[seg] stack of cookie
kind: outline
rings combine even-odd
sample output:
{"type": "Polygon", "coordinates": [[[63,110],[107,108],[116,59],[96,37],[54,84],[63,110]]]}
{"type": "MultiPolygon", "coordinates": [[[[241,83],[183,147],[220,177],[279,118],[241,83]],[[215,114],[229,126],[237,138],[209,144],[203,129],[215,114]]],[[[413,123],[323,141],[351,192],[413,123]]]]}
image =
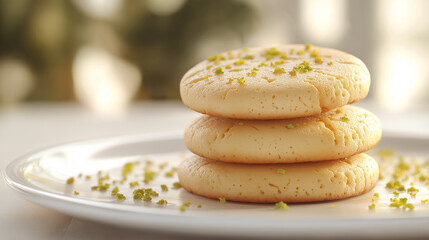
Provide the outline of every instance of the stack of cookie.
{"type": "Polygon", "coordinates": [[[367,110],[347,105],[363,99],[369,91],[370,77],[368,70],[362,61],[351,55],[337,50],[306,45],[288,45],[267,48],[259,47],[231,51],[211,57],[195,66],[186,73],[181,82],[180,89],[184,104],[195,111],[205,114],[192,123],[185,131],[185,142],[189,150],[195,154],[181,163],[178,173],[181,184],[187,191],[211,198],[245,202],[309,202],[342,199],[365,193],[374,187],[378,179],[379,171],[376,161],[364,152],[374,147],[381,138],[381,127],[377,118],[367,110]]]}

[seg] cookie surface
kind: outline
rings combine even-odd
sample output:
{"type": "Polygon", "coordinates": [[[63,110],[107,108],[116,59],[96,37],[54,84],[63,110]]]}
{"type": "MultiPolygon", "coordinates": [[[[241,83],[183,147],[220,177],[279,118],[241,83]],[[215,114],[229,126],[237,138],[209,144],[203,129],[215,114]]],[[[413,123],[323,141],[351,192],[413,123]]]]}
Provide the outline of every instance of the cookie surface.
{"type": "Polygon", "coordinates": [[[364,109],[347,105],[338,109],[323,113],[317,116],[292,119],[276,120],[239,120],[207,116],[203,116],[195,120],[185,131],[185,143],[190,151],[198,155],[211,159],[229,162],[244,163],[287,163],[328,160],[348,157],[368,150],[374,147],[381,138],[382,130],[379,120],[370,112],[364,109]]]}
{"type": "Polygon", "coordinates": [[[185,105],[195,111],[214,116],[241,119],[280,119],[310,116],[358,101],[366,97],[370,86],[370,76],[368,70],[363,62],[354,56],[337,50],[312,46],[307,47],[303,45],[287,45],[272,47],[258,47],[231,51],[211,57],[190,69],[181,80],[180,89],[181,98],[185,105]]]}
{"type": "Polygon", "coordinates": [[[378,180],[379,170],[377,162],[371,157],[365,154],[357,154],[345,160],[337,160],[308,163],[284,164],[268,164],[264,165],[228,163],[211,160],[194,155],[183,161],[178,169],[179,180],[183,188],[192,193],[214,199],[223,198],[232,201],[262,203],[272,203],[282,201],[287,203],[298,202],[309,202],[335,200],[342,199],[362,194],[372,189],[378,180]]]}

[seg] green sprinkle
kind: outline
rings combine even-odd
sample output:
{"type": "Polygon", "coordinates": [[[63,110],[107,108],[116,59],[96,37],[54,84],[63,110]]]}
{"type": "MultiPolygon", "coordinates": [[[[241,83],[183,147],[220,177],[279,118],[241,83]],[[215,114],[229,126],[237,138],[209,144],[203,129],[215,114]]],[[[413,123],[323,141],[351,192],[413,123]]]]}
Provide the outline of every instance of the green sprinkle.
{"type": "Polygon", "coordinates": [[[288,124],[287,127],[289,129],[293,129],[295,126],[292,124],[288,124]]]}
{"type": "Polygon", "coordinates": [[[116,199],[121,200],[125,200],[126,198],[123,194],[119,193],[116,193],[116,199]]]}
{"type": "Polygon", "coordinates": [[[304,61],[297,66],[293,68],[295,70],[299,72],[300,73],[305,73],[313,70],[313,68],[311,67],[309,62],[304,60],[304,61]]]}
{"type": "Polygon", "coordinates": [[[197,208],[202,208],[202,205],[197,205],[197,208]]]}
{"type": "Polygon", "coordinates": [[[163,199],[161,199],[156,203],[159,205],[166,205],[168,203],[167,200],[163,199]]]}
{"type": "Polygon", "coordinates": [[[429,199],[425,199],[427,200],[421,200],[421,203],[428,203],[429,201],[429,199]]]}
{"type": "Polygon", "coordinates": [[[244,77],[240,77],[242,78],[237,78],[237,82],[241,85],[245,85],[246,80],[245,82],[244,77]]]}
{"type": "Polygon", "coordinates": [[[155,172],[151,171],[150,171],[147,169],[145,169],[144,176],[144,183],[148,183],[154,179],[155,177],[155,172]]]}
{"type": "Polygon", "coordinates": [[[69,177],[71,178],[67,179],[66,183],[69,184],[73,184],[74,182],[74,177],[69,177]]]}
{"type": "Polygon", "coordinates": [[[162,191],[168,191],[168,189],[167,185],[163,184],[161,186],[162,191]]]}
{"type": "Polygon", "coordinates": [[[337,207],[333,204],[332,203],[331,208],[335,208],[337,207]]]}
{"type": "Polygon", "coordinates": [[[217,67],[215,71],[215,74],[219,75],[220,74],[224,74],[224,70],[223,72],[222,67],[217,67]]]}
{"type": "Polygon", "coordinates": [[[213,66],[211,65],[207,65],[206,68],[207,70],[211,68],[213,66]]]}
{"type": "Polygon", "coordinates": [[[304,55],[306,53],[303,51],[298,51],[297,54],[300,55],[304,55]]]}
{"type": "Polygon", "coordinates": [[[259,67],[268,66],[265,62],[261,62],[258,66],[259,67]]]}
{"type": "Polygon", "coordinates": [[[131,172],[132,172],[134,164],[135,163],[130,163],[132,162],[128,163],[124,164],[124,165],[122,169],[122,176],[126,176],[131,172]]]}
{"type": "Polygon", "coordinates": [[[315,59],[315,63],[320,64],[324,63],[323,62],[322,58],[320,57],[316,57],[315,59]]]}
{"type": "Polygon", "coordinates": [[[336,112],[337,114],[342,113],[344,112],[340,109],[337,109],[336,112]]]}
{"type": "Polygon", "coordinates": [[[112,196],[117,194],[119,191],[118,187],[117,186],[112,190],[111,194],[112,196]]]}
{"type": "Polygon", "coordinates": [[[173,189],[180,189],[181,188],[181,184],[178,182],[174,182],[173,185],[173,189]]]}
{"type": "Polygon", "coordinates": [[[399,196],[399,192],[395,190],[393,193],[395,196],[399,196]]]}
{"type": "Polygon", "coordinates": [[[183,206],[180,206],[179,210],[180,208],[180,211],[184,212],[186,209],[186,207],[182,205],[183,206]]]}
{"type": "Polygon", "coordinates": [[[373,203],[367,207],[371,210],[375,209],[376,205],[373,203]]]}
{"type": "Polygon", "coordinates": [[[219,198],[219,200],[221,204],[225,204],[226,203],[226,199],[224,198],[219,198]]]}
{"type": "Polygon", "coordinates": [[[328,65],[332,65],[334,63],[331,61],[326,64],[328,65]]]}
{"type": "Polygon", "coordinates": [[[79,195],[80,193],[78,191],[74,190],[73,192],[75,195],[79,195]]]}
{"type": "Polygon", "coordinates": [[[315,58],[320,57],[320,55],[318,51],[317,50],[313,50],[310,55],[310,57],[315,58]]]}
{"type": "Polygon", "coordinates": [[[138,186],[139,185],[138,181],[134,181],[129,183],[130,187],[138,186]]]}
{"type": "Polygon", "coordinates": [[[285,72],[284,68],[282,68],[276,67],[273,72],[275,74],[280,74],[285,73],[285,72]]]}
{"type": "Polygon", "coordinates": [[[292,76],[296,76],[297,75],[297,71],[294,69],[290,71],[289,70],[289,74],[292,76]]]}
{"type": "Polygon", "coordinates": [[[245,64],[245,60],[239,60],[237,61],[236,61],[232,64],[237,65],[241,65],[245,64]]]}
{"type": "Polygon", "coordinates": [[[340,120],[344,122],[348,122],[350,120],[347,115],[346,113],[343,117],[340,117],[340,120]]]}
{"type": "Polygon", "coordinates": [[[217,57],[215,56],[210,56],[206,59],[209,61],[215,61],[217,57]]]}
{"type": "Polygon", "coordinates": [[[407,189],[407,191],[408,193],[413,192],[419,192],[419,190],[418,189],[414,187],[411,187],[407,189]]]}
{"type": "Polygon", "coordinates": [[[305,50],[308,51],[309,51],[312,45],[310,44],[306,44],[305,46],[305,50]]]}
{"type": "Polygon", "coordinates": [[[281,202],[275,203],[274,208],[274,209],[283,210],[288,210],[289,208],[289,206],[285,203],[283,201],[279,201],[281,202]]]}
{"type": "Polygon", "coordinates": [[[279,174],[283,174],[283,176],[286,172],[285,169],[283,169],[279,168],[278,170],[277,168],[277,173],[279,174]]]}
{"type": "Polygon", "coordinates": [[[174,173],[170,171],[165,173],[165,177],[173,177],[174,173]]]}

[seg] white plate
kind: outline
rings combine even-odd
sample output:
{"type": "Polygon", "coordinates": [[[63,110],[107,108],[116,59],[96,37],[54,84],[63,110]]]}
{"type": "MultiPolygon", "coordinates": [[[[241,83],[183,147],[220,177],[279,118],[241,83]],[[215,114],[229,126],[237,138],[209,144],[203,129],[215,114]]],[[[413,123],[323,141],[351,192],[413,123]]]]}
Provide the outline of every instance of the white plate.
{"type": "MultiPolygon", "coordinates": [[[[413,180],[420,191],[414,199],[406,193],[401,193],[400,197],[407,196],[416,208],[412,211],[388,207],[393,192],[384,187],[389,178],[380,181],[374,190],[361,196],[340,201],[305,204],[291,204],[289,211],[274,210],[272,204],[248,204],[228,202],[223,204],[216,200],[208,199],[190,194],[182,189],[171,189],[173,182],[177,181],[177,175],[172,178],[164,178],[164,173],[171,170],[187,153],[183,141],[182,132],[128,136],[79,142],[48,148],[22,157],[11,163],[4,172],[7,183],[22,196],[30,201],[72,216],[128,227],[191,234],[216,236],[267,237],[318,237],[322,236],[337,237],[404,237],[429,235],[429,204],[419,202],[429,198],[428,187],[411,177],[407,182],[407,187],[413,180]],[[129,161],[140,161],[126,183],[118,185],[121,192],[128,198],[124,201],[116,200],[110,193],[111,188],[107,192],[91,191],[91,186],[96,184],[97,171],[110,174],[110,180],[120,179],[122,166],[129,161]],[[127,182],[138,180],[141,187],[151,187],[160,193],[160,197],[155,197],[151,203],[132,199],[132,189],[127,182]],[[146,185],[142,183],[142,170],[148,159],[154,163],[150,166],[159,173],[155,180],[146,185]],[[376,210],[367,209],[375,192],[380,193],[380,198],[375,200],[376,210]],[[191,205],[184,213],[178,209],[183,203],[191,200],[191,205]],[[157,199],[163,198],[169,202],[165,207],[156,204],[157,199]],[[170,188],[168,192],[161,192],[160,184],[167,184],[170,188]],[[66,180],[72,176],[76,177],[73,185],[65,184],[66,180]],[[79,173],[92,176],[91,180],[77,177],[79,173]],[[168,162],[168,165],[161,171],[157,165],[168,162]],[[74,190],[80,191],[80,195],[73,195],[74,190]],[[201,204],[201,208],[196,207],[201,204]]],[[[385,135],[377,148],[393,148],[408,157],[412,156],[418,158],[409,161],[425,161],[424,156],[429,156],[429,139],[421,138],[390,136],[385,135]]],[[[397,159],[390,157],[382,164],[384,175],[394,163],[385,163],[397,159]]],[[[376,155],[374,149],[371,154],[376,155]]]]}

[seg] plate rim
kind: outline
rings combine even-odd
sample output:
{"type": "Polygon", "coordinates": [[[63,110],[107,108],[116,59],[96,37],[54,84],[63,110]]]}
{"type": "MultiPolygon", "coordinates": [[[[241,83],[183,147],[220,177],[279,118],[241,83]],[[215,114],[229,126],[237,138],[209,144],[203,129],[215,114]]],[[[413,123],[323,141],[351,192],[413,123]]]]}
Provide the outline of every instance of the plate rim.
{"type": "MultiPolygon", "coordinates": [[[[20,178],[16,170],[21,166],[29,162],[34,161],[34,156],[58,149],[78,144],[88,144],[102,141],[121,140],[117,142],[130,142],[134,139],[149,141],[153,140],[172,139],[179,139],[183,138],[183,130],[177,131],[158,132],[93,138],[56,144],[34,150],[15,159],[8,164],[2,171],[3,178],[9,187],[29,201],[34,202],[48,208],[77,217],[83,217],[80,215],[74,215],[43,204],[38,200],[31,199],[31,195],[42,200],[59,201],[64,205],[87,207],[93,207],[97,210],[107,210],[111,212],[127,212],[127,214],[141,214],[146,215],[142,222],[146,224],[147,229],[175,232],[188,234],[192,232],[200,235],[233,236],[240,236],[244,237],[257,236],[275,237],[294,229],[297,237],[305,234],[308,236],[319,236],[318,234],[312,235],[306,229],[310,228],[316,231],[321,231],[334,230],[331,226],[342,226],[341,237],[345,234],[350,234],[350,231],[356,230],[352,223],[359,222],[360,228],[364,227],[370,230],[376,230],[374,227],[387,222],[391,225],[393,230],[398,229],[402,231],[394,231],[395,235],[403,233],[403,222],[405,218],[388,218],[378,217],[352,218],[325,219],[322,221],[319,219],[296,219],[286,218],[274,221],[268,221],[271,225],[270,232],[264,231],[258,235],[258,230],[255,220],[251,220],[242,218],[230,217],[226,219],[218,216],[203,216],[203,214],[188,214],[178,215],[176,211],[168,209],[159,210],[147,208],[143,211],[133,211],[137,207],[131,206],[100,202],[95,202],[91,200],[75,198],[38,189],[37,186],[29,186],[30,182],[26,182],[20,178]],[[219,221],[225,226],[230,226],[224,231],[213,230],[207,231],[197,231],[191,226],[190,222],[197,222],[200,224],[209,226],[219,221]],[[148,218],[160,218],[158,222],[148,221],[148,218]],[[247,226],[246,230],[252,227],[250,231],[238,231],[247,226]],[[166,229],[164,225],[169,225],[170,229],[166,229]],[[393,228],[396,224],[399,228],[393,228]],[[302,225],[307,227],[302,229],[302,225]],[[279,232],[279,227],[283,228],[279,232]]],[[[418,214],[406,219],[408,226],[413,226],[414,232],[420,230],[422,225],[429,223],[429,216],[421,216],[418,214]]],[[[417,135],[405,135],[401,133],[387,133],[383,132],[383,136],[389,138],[410,138],[429,141],[429,136],[417,135]]],[[[115,225],[142,229],[140,224],[137,226],[129,225],[129,222],[119,223],[115,225]]],[[[103,221],[97,218],[93,218],[86,216],[85,218],[112,224],[111,221],[103,221]]],[[[268,225],[264,223],[264,228],[268,225]]]]}

